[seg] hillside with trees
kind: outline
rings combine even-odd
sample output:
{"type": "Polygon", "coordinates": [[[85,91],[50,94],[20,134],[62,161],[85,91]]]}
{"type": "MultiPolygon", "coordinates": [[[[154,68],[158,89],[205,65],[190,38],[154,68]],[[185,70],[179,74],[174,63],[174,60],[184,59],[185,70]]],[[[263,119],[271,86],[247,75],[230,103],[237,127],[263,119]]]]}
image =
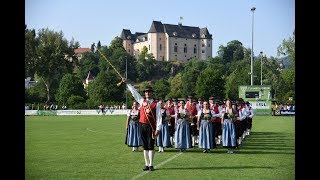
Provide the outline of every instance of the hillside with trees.
{"type": "MultiPolygon", "coordinates": [[[[72,109],[96,109],[100,104],[109,105],[121,105],[126,102],[126,84],[116,85],[122,80],[100,52],[110,61],[123,77],[127,76],[131,83],[137,87],[140,93],[148,83],[155,88],[155,98],[164,99],[171,97],[183,98],[191,94],[198,98],[207,99],[211,96],[234,99],[238,99],[238,85],[250,85],[250,61],[251,49],[244,47],[240,41],[234,39],[225,45],[220,45],[217,52],[218,56],[206,60],[192,59],[185,62],[177,61],[157,61],[152,54],[148,54],[146,46],[137,59],[127,53],[123,47],[121,38],[115,37],[109,45],[101,45],[100,41],[90,47],[92,52],[86,52],[80,60],[75,57],[74,50],[80,47],[79,43],[73,39],[69,41],[63,37],[63,33],[47,29],[34,30],[25,28],[25,78],[29,77],[37,81],[36,85],[25,90],[25,104],[40,104],[40,109],[45,104],[56,104],[60,107],[66,105],[72,109]],[[94,78],[86,90],[82,84],[89,71],[94,78]]],[[[263,65],[263,84],[272,86],[272,96],[281,102],[287,102],[288,97],[295,97],[294,40],[294,32],[293,36],[283,42],[278,49],[279,54],[290,56],[291,66],[282,67],[280,58],[260,56],[261,54],[254,56],[254,85],[260,84],[260,76],[261,60],[263,65]]],[[[128,104],[132,103],[133,99],[129,94],[128,104]]]]}

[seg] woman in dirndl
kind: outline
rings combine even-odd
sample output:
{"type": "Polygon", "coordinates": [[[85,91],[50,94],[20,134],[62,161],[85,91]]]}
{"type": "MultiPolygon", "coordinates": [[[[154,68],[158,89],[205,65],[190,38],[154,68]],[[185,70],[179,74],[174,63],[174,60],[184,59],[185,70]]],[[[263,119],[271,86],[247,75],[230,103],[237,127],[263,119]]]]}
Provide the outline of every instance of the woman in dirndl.
{"type": "Polygon", "coordinates": [[[171,118],[171,117],[168,110],[164,107],[165,105],[165,103],[161,100],[158,101],[158,102],[161,106],[162,121],[162,125],[158,137],[157,135],[156,143],[159,148],[159,151],[157,152],[164,152],[164,147],[171,147],[170,138],[170,136],[168,122],[170,122],[171,118]]]}
{"type": "Polygon", "coordinates": [[[138,103],[134,101],[133,104],[132,109],[129,110],[127,114],[127,118],[126,125],[127,132],[125,144],[126,144],[130,147],[133,147],[133,152],[137,152],[139,146],[142,146],[141,131],[141,125],[139,121],[140,115],[139,113],[140,111],[138,107],[138,103]]]}
{"type": "Polygon", "coordinates": [[[223,147],[228,149],[227,153],[230,154],[232,154],[234,149],[237,147],[237,146],[236,128],[234,122],[236,119],[233,108],[231,106],[231,102],[230,100],[226,100],[226,106],[222,113],[222,117],[221,121],[222,127],[222,145],[223,147]]]}
{"type": "Polygon", "coordinates": [[[188,119],[190,114],[186,108],[185,107],[185,101],[183,100],[181,100],[179,104],[179,108],[177,110],[175,120],[175,133],[174,137],[175,141],[175,148],[180,149],[180,152],[186,152],[186,149],[188,149],[192,147],[191,143],[191,139],[190,128],[188,119]]]}
{"type": "Polygon", "coordinates": [[[214,111],[209,109],[209,105],[207,101],[204,101],[202,110],[198,111],[197,129],[199,130],[199,142],[198,147],[200,148],[204,148],[203,153],[210,153],[210,149],[212,149],[216,148],[215,137],[214,135],[213,118],[215,114],[214,111]]]}

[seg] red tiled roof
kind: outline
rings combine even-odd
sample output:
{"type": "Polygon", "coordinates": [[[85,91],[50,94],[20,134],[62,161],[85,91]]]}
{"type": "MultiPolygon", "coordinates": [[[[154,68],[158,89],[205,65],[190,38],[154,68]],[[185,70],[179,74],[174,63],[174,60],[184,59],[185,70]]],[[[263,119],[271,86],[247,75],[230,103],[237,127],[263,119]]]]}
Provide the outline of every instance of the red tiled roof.
{"type": "Polygon", "coordinates": [[[81,54],[87,52],[91,52],[91,49],[89,48],[78,48],[74,50],[75,54],[81,54]]]}

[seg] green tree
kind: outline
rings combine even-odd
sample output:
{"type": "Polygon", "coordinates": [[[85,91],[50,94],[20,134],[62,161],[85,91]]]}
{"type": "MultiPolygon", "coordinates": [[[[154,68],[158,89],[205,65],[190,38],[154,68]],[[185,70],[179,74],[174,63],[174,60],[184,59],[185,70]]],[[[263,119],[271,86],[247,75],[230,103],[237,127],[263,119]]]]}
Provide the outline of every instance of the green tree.
{"type": "Polygon", "coordinates": [[[36,34],[34,29],[30,30],[26,28],[25,31],[25,77],[29,77],[33,78],[36,70],[36,60],[37,56],[36,53],[36,49],[38,45],[38,42],[36,38],[36,34]]]}
{"type": "Polygon", "coordinates": [[[250,72],[250,66],[245,60],[235,63],[234,66],[236,67],[229,76],[226,77],[225,82],[225,96],[226,98],[235,99],[233,100],[238,99],[239,95],[238,96],[239,92],[238,87],[241,85],[246,85],[250,84],[250,75],[247,73],[250,72]]]}
{"type": "MultiPolygon", "coordinates": [[[[59,88],[57,93],[56,95],[56,99],[57,99],[59,103],[64,104],[66,105],[69,97],[74,96],[78,96],[83,98],[84,100],[86,96],[86,95],[81,79],[71,74],[65,74],[60,82],[59,88]]],[[[67,104],[69,106],[71,107],[71,104],[67,104]]],[[[82,100],[81,100],[82,102],[84,101],[82,100]]]]}
{"type": "Polygon", "coordinates": [[[97,106],[100,104],[104,104],[111,101],[123,101],[123,94],[126,86],[122,86],[118,87],[117,84],[120,80],[116,78],[115,79],[116,75],[114,71],[104,71],[99,73],[95,79],[90,83],[89,84],[88,88],[89,94],[89,98],[93,101],[91,102],[95,102],[97,106]]]}
{"type": "Polygon", "coordinates": [[[76,59],[74,55],[74,48],[75,48],[74,44],[70,44],[63,36],[62,31],[58,32],[53,31],[47,28],[39,30],[37,39],[39,43],[36,50],[36,69],[35,73],[41,78],[46,87],[47,95],[47,99],[46,103],[50,102],[52,95],[54,95],[57,88],[58,88],[59,82],[62,77],[65,73],[71,73],[73,70],[72,62],[76,59]],[[66,59],[69,58],[69,60],[66,59]]]}
{"type": "Polygon", "coordinates": [[[195,88],[198,76],[199,76],[202,70],[206,68],[206,62],[204,61],[199,61],[195,59],[191,59],[191,60],[187,62],[184,69],[182,73],[182,80],[183,86],[182,91],[182,95],[185,96],[185,97],[195,93],[195,88]]]}
{"type": "Polygon", "coordinates": [[[200,97],[206,99],[214,95],[215,96],[223,97],[224,95],[224,82],[222,78],[222,74],[220,70],[219,69],[207,68],[206,69],[202,71],[198,77],[196,82],[195,93],[197,97],[200,97]]]}
{"type": "Polygon", "coordinates": [[[160,78],[162,79],[157,80],[153,86],[153,90],[154,89],[156,93],[155,94],[155,98],[161,99],[164,100],[169,92],[170,92],[170,85],[168,81],[164,78],[160,78]]]}
{"type": "Polygon", "coordinates": [[[175,77],[170,77],[168,80],[168,81],[170,84],[170,93],[166,96],[169,97],[175,98],[182,97],[182,90],[183,86],[182,79],[182,73],[179,73],[174,76],[175,77]]]}
{"type": "Polygon", "coordinates": [[[286,40],[285,38],[282,43],[282,44],[278,46],[277,50],[277,54],[278,56],[283,55],[289,55],[291,60],[293,63],[294,65],[295,61],[295,31],[294,31],[292,36],[290,38],[286,40]]]}
{"type": "Polygon", "coordinates": [[[237,40],[233,40],[233,41],[228,42],[226,47],[225,47],[222,45],[219,46],[218,55],[218,56],[222,58],[224,63],[229,63],[233,61],[238,61],[243,60],[244,56],[244,48],[241,42],[237,40]]]}
{"type": "Polygon", "coordinates": [[[82,58],[81,59],[79,63],[79,67],[77,73],[79,77],[83,80],[87,77],[89,71],[95,77],[100,72],[99,65],[99,57],[97,54],[89,52],[85,52],[87,53],[84,53],[82,58]]]}

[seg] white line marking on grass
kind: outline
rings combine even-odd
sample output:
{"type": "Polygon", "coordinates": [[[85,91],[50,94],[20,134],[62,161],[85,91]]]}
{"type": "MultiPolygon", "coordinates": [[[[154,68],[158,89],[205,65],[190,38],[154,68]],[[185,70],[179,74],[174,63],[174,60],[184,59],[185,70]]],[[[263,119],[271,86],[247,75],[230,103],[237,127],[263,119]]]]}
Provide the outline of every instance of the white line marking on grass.
{"type": "Polygon", "coordinates": [[[93,132],[98,132],[93,130],[92,130],[88,128],[86,130],[93,132]]]}
{"type": "MultiPolygon", "coordinates": [[[[161,166],[176,158],[182,154],[184,153],[181,152],[168,159],[162,162],[153,168],[157,169],[161,166]]],[[[146,174],[150,172],[151,171],[143,171],[142,173],[138,174],[139,175],[133,177],[133,178],[130,179],[133,180],[134,180],[145,175],[146,174]]]]}

